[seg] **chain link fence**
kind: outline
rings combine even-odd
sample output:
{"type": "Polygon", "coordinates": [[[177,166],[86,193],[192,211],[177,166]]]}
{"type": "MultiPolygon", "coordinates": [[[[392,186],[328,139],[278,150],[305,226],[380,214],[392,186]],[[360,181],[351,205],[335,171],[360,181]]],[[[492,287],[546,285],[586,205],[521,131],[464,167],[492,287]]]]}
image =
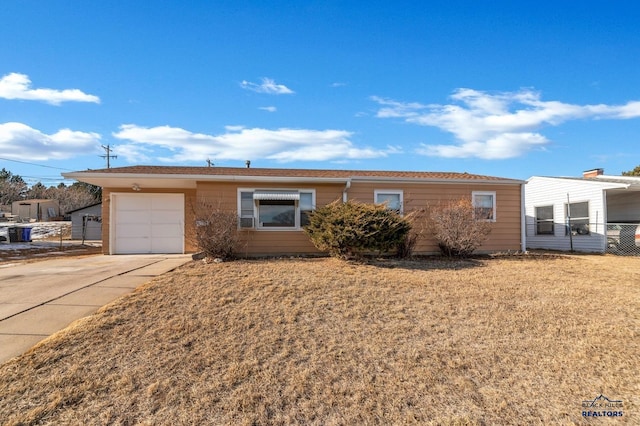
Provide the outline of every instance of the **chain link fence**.
{"type": "Polygon", "coordinates": [[[640,225],[636,223],[608,223],[606,227],[607,247],[606,252],[612,254],[621,255],[640,256],[640,225]]]}

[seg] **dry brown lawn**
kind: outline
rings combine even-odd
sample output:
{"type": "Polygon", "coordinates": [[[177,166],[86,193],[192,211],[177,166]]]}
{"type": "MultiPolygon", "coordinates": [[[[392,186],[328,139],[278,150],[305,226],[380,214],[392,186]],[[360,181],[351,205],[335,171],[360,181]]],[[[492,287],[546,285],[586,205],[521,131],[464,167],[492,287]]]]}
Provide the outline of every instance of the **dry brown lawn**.
{"type": "Polygon", "coordinates": [[[605,256],[537,256],[450,261],[431,259],[354,264],[331,259],[271,259],[212,264],[192,262],[149,283],[50,338],[27,353],[0,366],[0,418],[4,424],[240,424],[310,424],[343,425],[392,424],[488,425],[501,424],[640,424],[640,259],[605,256]],[[621,418],[582,418],[582,403],[601,394],[623,402],[623,408],[597,410],[624,411],[621,418]]]}

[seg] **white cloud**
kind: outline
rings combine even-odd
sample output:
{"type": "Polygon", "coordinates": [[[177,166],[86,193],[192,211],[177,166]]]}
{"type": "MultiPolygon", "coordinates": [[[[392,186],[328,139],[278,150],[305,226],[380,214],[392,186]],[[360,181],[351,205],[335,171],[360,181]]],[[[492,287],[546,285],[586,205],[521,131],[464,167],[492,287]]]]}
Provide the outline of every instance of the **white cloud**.
{"type": "MultiPolygon", "coordinates": [[[[218,135],[210,135],[190,132],[186,130],[169,126],[145,127],[130,124],[122,125],[114,137],[129,142],[124,146],[141,145],[148,149],[158,148],[167,149],[175,154],[168,157],[160,157],[160,161],[175,162],[202,161],[207,158],[215,158],[219,160],[230,160],[263,159],[281,162],[304,161],[338,161],[385,157],[391,154],[399,152],[399,148],[389,147],[382,149],[356,147],[350,140],[352,132],[341,130],[315,130],[282,128],[274,130],[259,128],[243,128],[236,126],[228,126],[225,133],[218,135]]],[[[135,156],[129,158],[123,153],[129,162],[137,162],[135,156]]],[[[122,153],[118,146],[118,154],[122,153]]]]}
{"type": "Polygon", "coordinates": [[[278,109],[274,106],[266,106],[264,107],[259,107],[260,110],[263,110],[269,112],[276,112],[277,110],[278,109]]]}
{"type": "Polygon", "coordinates": [[[126,159],[129,163],[144,164],[152,162],[152,156],[153,150],[145,146],[138,144],[132,143],[127,144],[120,144],[113,149],[113,153],[122,158],[126,159]]]}
{"type": "Polygon", "coordinates": [[[466,158],[473,157],[485,159],[504,159],[517,157],[522,155],[532,148],[543,146],[549,142],[544,136],[533,133],[504,133],[482,142],[474,141],[467,142],[457,145],[430,145],[422,144],[420,148],[416,150],[417,153],[429,156],[434,156],[446,158],[466,158]]]}
{"type": "Polygon", "coordinates": [[[371,96],[371,101],[372,100],[383,106],[377,113],[376,116],[380,118],[396,118],[400,117],[405,118],[413,117],[418,115],[420,111],[426,108],[426,106],[418,103],[407,103],[395,101],[375,96],[371,96]]]}
{"type": "Polygon", "coordinates": [[[422,145],[418,152],[425,155],[452,158],[462,158],[473,157],[487,159],[503,159],[521,156],[532,149],[542,147],[550,141],[537,131],[545,125],[557,126],[567,121],[579,119],[627,119],[640,117],[640,102],[635,101],[622,105],[577,105],[554,101],[542,101],[539,93],[526,89],[516,92],[508,92],[493,94],[471,89],[457,89],[451,97],[453,103],[444,105],[429,105],[403,102],[377,97],[371,97],[380,107],[376,116],[380,118],[401,118],[410,123],[438,128],[453,135],[458,143],[454,145],[422,145]]]}
{"type": "Polygon", "coordinates": [[[63,102],[85,102],[100,103],[99,97],[92,95],[86,94],[78,89],[68,89],[60,90],[41,88],[43,89],[30,89],[31,81],[27,75],[18,73],[11,73],[4,76],[0,79],[0,98],[10,99],[42,101],[54,105],[59,105],[63,102]]]}
{"type": "Polygon", "coordinates": [[[100,134],[75,131],[68,129],[62,129],[52,134],[47,134],[21,123],[14,122],[0,123],[0,151],[3,157],[19,160],[27,159],[41,161],[64,159],[95,151],[99,148],[100,134]]]}
{"type": "Polygon", "coordinates": [[[279,95],[282,94],[294,94],[295,92],[284,85],[280,84],[276,84],[274,80],[269,78],[262,78],[262,82],[258,84],[244,80],[239,85],[244,89],[249,90],[260,93],[273,94],[279,95]]]}

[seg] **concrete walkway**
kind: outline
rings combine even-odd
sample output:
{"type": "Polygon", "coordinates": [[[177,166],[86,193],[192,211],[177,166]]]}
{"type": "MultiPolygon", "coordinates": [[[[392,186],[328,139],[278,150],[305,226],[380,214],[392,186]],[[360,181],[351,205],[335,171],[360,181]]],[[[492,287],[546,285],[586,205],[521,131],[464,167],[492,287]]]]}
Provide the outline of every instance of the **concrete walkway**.
{"type": "Polygon", "coordinates": [[[61,258],[28,263],[0,264],[0,364],[21,354],[48,336],[64,328],[77,319],[90,315],[106,304],[129,292],[157,276],[170,271],[191,260],[191,255],[122,255],[112,256],[99,255],[70,259],[61,258]]]}

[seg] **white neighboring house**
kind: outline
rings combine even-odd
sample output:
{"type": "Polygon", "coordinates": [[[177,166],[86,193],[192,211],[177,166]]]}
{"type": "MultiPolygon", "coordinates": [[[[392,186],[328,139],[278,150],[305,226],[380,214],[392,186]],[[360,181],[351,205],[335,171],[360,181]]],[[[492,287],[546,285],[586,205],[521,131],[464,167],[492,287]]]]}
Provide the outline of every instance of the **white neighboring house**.
{"type": "Polygon", "coordinates": [[[636,250],[640,239],[636,224],[640,224],[640,177],[612,176],[604,175],[603,169],[592,169],[584,172],[582,177],[548,177],[534,176],[527,180],[525,187],[526,245],[530,249],[572,250],[583,252],[595,252],[604,253],[608,248],[613,251],[623,246],[629,246],[636,250]]]}

